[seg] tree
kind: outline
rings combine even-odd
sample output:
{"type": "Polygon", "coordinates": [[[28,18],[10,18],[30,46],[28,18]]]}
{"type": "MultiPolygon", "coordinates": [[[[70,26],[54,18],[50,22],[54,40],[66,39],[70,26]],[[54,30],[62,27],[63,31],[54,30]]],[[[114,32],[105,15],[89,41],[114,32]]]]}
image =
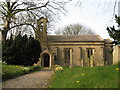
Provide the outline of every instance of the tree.
{"type": "Polygon", "coordinates": [[[115,29],[115,26],[111,27],[107,27],[107,30],[110,36],[110,37],[114,39],[114,43],[116,44],[120,43],[120,16],[119,18],[116,14],[115,16],[115,18],[117,25],[118,23],[118,27],[119,28],[115,29]]]}
{"type": "Polygon", "coordinates": [[[11,35],[11,38],[3,41],[3,46],[2,44],[3,49],[2,52],[3,50],[2,56],[3,54],[2,60],[6,62],[7,64],[16,65],[23,65],[27,66],[29,65],[33,65],[33,64],[38,62],[38,58],[40,57],[41,49],[39,41],[36,40],[32,37],[30,36],[28,39],[27,35],[21,36],[20,34],[13,39],[11,35]]]}
{"type": "MultiPolygon", "coordinates": [[[[0,1],[0,21],[4,22],[3,23],[2,35],[2,39],[5,40],[8,32],[9,31],[14,29],[15,31],[17,30],[23,30],[25,28],[24,30],[28,31],[32,29],[35,33],[36,27],[35,29],[37,19],[38,19],[42,16],[44,16],[48,18],[46,15],[46,12],[51,16],[54,17],[51,19],[57,18],[55,17],[58,16],[60,12],[63,12],[65,15],[65,11],[66,11],[64,7],[68,2],[73,1],[75,0],[64,0],[66,1],[62,0],[38,0],[34,2],[31,0],[13,0],[15,1],[11,0],[5,0],[5,2],[0,1]],[[19,18],[21,18],[23,19],[18,21],[19,18]],[[29,29],[25,27],[28,27],[29,25],[29,29]],[[22,26],[23,28],[21,29],[22,26]],[[26,14],[26,18],[25,16],[26,14]]],[[[81,1],[78,0],[77,3],[77,5],[81,6],[81,1]]],[[[115,2],[115,8],[116,6],[116,0],[115,2]]],[[[50,21],[49,18],[48,21],[50,21]]],[[[52,21],[54,20],[50,20],[52,21]]],[[[30,32],[31,34],[31,31],[30,32]]]]}
{"type": "Polygon", "coordinates": [[[74,24],[72,25],[68,25],[66,26],[62,29],[60,29],[56,31],[55,32],[56,35],[95,35],[95,34],[91,29],[87,28],[82,25],[78,24],[74,24]]]}
{"type": "Polygon", "coordinates": [[[0,5],[0,17],[2,18],[3,22],[2,38],[4,40],[5,40],[7,35],[8,31],[12,30],[14,28],[19,27],[24,25],[31,26],[33,29],[34,30],[36,29],[35,26],[36,23],[35,23],[37,19],[38,19],[42,16],[46,16],[44,15],[44,11],[49,12],[51,15],[56,16],[61,12],[64,12],[65,10],[64,8],[65,4],[69,2],[69,0],[67,0],[63,2],[64,1],[50,0],[40,0],[36,2],[32,2],[31,0],[24,1],[16,0],[13,2],[13,0],[5,0],[5,2],[1,2],[0,5]],[[17,21],[17,20],[19,16],[23,18],[24,21],[20,23],[18,22],[17,21]],[[28,18],[24,18],[25,14],[27,17],[28,18]]]}
{"type": "Polygon", "coordinates": [[[28,43],[26,45],[26,49],[27,55],[26,57],[29,61],[30,59],[33,66],[33,63],[37,63],[39,61],[38,57],[40,57],[41,49],[39,41],[34,39],[34,38],[30,36],[29,39],[28,43]]]}
{"type": "Polygon", "coordinates": [[[13,59],[12,53],[13,54],[14,53],[14,49],[12,45],[13,43],[12,34],[9,40],[7,39],[8,40],[3,40],[2,43],[2,59],[5,59],[3,60],[7,62],[10,63],[9,59],[13,59]],[[11,56],[11,57],[10,58],[10,56],[11,56]]]}

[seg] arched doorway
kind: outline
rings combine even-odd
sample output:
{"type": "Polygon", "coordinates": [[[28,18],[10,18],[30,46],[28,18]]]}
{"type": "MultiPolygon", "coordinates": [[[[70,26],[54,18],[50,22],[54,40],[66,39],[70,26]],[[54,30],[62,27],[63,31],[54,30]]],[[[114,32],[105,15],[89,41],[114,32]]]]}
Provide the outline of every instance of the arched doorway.
{"type": "Polygon", "coordinates": [[[44,50],[40,55],[41,59],[41,66],[46,67],[52,67],[54,64],[54,56],[52,52],[48,50],[44,50]]]}
{"type": "Polygon", "coordinates": [[[43,63],[44,61],[43,66],[45,67],[49,67],[50,61],[50,55],[46,53],[44,53],[43,56],[43,63]]]}

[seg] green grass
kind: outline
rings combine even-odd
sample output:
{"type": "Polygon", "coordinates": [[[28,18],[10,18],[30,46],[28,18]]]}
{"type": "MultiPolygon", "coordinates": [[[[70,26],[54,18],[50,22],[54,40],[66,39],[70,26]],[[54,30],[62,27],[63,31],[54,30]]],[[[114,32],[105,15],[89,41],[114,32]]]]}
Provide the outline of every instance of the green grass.
{"type": "Polygon", "coordinates": [[[2,68],[2,80],[4,81],[9,79],[14,78],[18,76],[19,76],[30,73],[36,71],[38,71],[42,68],[39,66],[34,66],[26,67],[15,65],[0,65],[0,68],[2,68]]]}
{"type": "Polygon", "coordinates": [[[101,66],[95,67],[77,67],[71,68],[71,69],[67,67],[68,68],[63,68],[65,69],[61,72],[56,72],[53,78],[53,79],[52,83],[50,87],[53,88],[117,88],[118,86],[118,70],[115,69],[119,66],[117,65],[111,65],[109,66],[105,66],[99,67],[101,66]],[[75,81],[79,81],[78,83],[75,81]]]}

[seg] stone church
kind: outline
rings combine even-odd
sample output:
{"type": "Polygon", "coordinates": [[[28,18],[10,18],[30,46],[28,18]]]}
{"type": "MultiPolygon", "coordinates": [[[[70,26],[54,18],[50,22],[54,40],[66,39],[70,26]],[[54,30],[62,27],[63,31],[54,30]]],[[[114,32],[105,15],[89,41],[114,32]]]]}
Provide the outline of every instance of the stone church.
{"type": "Polygon", "coordinates": [[[91,66],[89,67],[96,66],[101,66],[108,65],[113,63],[112,60],[112,47],[111,40],[107,39],[103,39],[98,35],[47,35],[47,24],[48,22],[46,18],[42,17],[37,21],[37,30],[35,34],[35,38],[40,41],[40,44],[42,49],[42,53],[40,54],[40,58],[38,63],[42,66],[45,67],[51,67],[57,64],[57,65],[66,66],[74,67],[75,66],[91,66]]]}

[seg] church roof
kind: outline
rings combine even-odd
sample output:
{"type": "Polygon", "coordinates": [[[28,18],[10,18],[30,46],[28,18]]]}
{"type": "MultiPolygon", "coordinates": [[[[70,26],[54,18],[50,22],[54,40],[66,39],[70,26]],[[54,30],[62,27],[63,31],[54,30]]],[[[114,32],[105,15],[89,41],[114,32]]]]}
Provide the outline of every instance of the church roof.
{"type": "Polygon", "coordinates": [[[53,42],[67,42],[65,41],[70,42],[97,42],[104,41],[104,39],[103,39],[98,35],[49,35],[48,37],[48,41],[53,42]]]}
{"type": "Polygon", "coordinates": [[[108,39],[104,39],[105,43],[112,43],[112,39],[111,41],[108,37],[108,39]]]}

